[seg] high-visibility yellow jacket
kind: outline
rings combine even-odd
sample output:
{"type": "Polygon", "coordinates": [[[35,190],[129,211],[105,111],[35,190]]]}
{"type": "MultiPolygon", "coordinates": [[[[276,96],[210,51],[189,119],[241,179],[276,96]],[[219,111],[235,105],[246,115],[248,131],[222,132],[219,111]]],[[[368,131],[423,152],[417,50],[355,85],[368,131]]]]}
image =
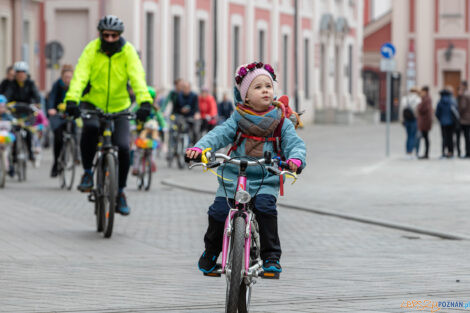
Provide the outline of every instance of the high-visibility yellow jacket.
{"type": "Polygon", "coordinates": [[[91,103],[106,112],[110,113],[119,112],[128,108],[131,104],[127,87],[127,83],[129,82],[136,96],[137,103],[148,102],[152,103],[153,101],[148,91],[143,66],[133,45],[126,41],[121,50],[110,57],[101,50],[101,42],[99,38],[92,41],[86,46],[79,59],[74,74],[64,101],[73,101],[77,102],[82,101],[91,103]],[[82,91],[90,84],[89,92],[82,96],[82,91]]]}

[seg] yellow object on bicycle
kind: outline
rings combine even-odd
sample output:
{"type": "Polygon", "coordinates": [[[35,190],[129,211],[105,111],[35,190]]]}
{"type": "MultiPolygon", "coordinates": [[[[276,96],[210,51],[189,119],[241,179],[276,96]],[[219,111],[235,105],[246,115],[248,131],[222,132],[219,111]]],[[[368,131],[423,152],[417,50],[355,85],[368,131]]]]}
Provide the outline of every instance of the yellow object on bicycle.
{"type": "MultiPolygon", "coordinates": [[[[212,150],[212,148],[207,148],[202,151],[201,160],[202,163],[207,164],[208,162],[208,160],[205,154],[207,152],[212,150]]],[[[225,178],[218,174],[213,170],[209,168],[206,168],[202,170],[205,172],[209,171],[218,177],[221,178],[226,181],[233,181],[233,180],[225,178]]]]}
{"type": "Polygon", "coordinates": [[[60,103],[57,107],[58,110],[62,112],[64,112],[66,109],[66,104],[64,103],[60,103]]]}

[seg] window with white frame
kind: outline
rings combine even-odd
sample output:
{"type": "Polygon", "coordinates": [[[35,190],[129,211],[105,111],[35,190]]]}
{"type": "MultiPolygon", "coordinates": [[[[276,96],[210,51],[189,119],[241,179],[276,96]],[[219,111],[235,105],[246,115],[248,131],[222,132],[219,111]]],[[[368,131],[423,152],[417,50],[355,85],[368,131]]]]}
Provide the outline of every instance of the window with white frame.
{"type": "Polygon", "coordinates": [[[259,53],[258,58],[260,62],[264,62],[265,56],[265,31],[263,30],[259,30],[259,53]]]}
{"type": "Polygon", "coordinates": [[[307,39],[304,39],[304,88],[305,98],[308,99],[310,98],[310,64],[309,60],[310,60],[309,39],[305,38],[307,39]]]}
{"type": "Polygon", "coordinates": [[[232,41],[233,49],[233,69],[232,73],[236,73],[235,72],[237,68],[240,64],[239,45],[240,41],[239,39],[240,33],[240,26],[236,25],[233,28],[233,43],[232,41]]]}
{"type": "Polygon", "coordinates": [[[198,78],[199,88],[202,88],[204,84],[205,62],[205,30],[206,26],[204,20],[199,20],[199,26],[198,24],[199,34],[199,44],[198,55],[197,68],[198,78]]]}
{"type": "Polygon", "coordinates": [[[283,93],[287,95],[288,93],[288,84],[289,80],[288,71],[288,59],[289,61],[288,54],[288,50],[289,46],[288,41],[289,37],[286,33],[284,36],[283,34],[283,69],[282,73],[283,77],[282,82],[283,80],[283,93]]]}
{"type": "Polygon", "coordinates": [[[147,81],[149,85],[154,85],[154,72],[153,74],[155,56],[154,55],[154,14],[151,12],[147,12],[146,15],[146,52],[145,56],[146,58],[145,62],[146,66],[146,73],[147,81]]]}
{"type": "Polygon", "coordinates": [[[174,16],[173,21],[173,80],[179,79],[181,74],[180,71],[180,63],[181,43],[180,45],[181,36],[180,31],[181,33],[181,18],[178,16],[174,16]]]}

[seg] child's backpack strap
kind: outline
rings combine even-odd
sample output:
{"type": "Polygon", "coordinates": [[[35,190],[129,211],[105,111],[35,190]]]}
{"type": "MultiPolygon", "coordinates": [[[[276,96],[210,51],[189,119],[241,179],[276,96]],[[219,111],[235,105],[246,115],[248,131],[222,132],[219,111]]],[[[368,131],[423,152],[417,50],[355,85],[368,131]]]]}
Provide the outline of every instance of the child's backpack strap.
{"type": "Polygon", "coordinates": [[[233,141],[232,145],[227,154],[227,155],[231,156],[230,155],[232,151],[236,151],[238,147],[243,139],[243,134],[239,127],[237,129],[234,142],[233,141]]]}

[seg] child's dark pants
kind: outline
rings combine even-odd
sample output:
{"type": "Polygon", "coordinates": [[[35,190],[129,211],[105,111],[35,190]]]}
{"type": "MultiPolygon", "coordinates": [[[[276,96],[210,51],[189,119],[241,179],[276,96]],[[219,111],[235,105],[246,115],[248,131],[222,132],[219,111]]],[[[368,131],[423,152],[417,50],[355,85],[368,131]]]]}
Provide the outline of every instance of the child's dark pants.
{"type": "MultiPolygon", "coordinates": [[[[260,254],[262,260],[270,259],[271,260],[279,260],[282,253],[279,240],[277,220],[276,199],[273,195],[261,194],[254,197],[254,211],[259,227],[261,251],[260,254]]],[[[215,201],[209,208],[209,225],[206,233],[204,237],[205,248],[208,253],[219,255],[222,249],[223,235],[224,231],[225,221],[230,209],[228,205],[225,197],[216,197],[215,201]]],[[[233,199],[229,199],[232,206],[234,204],[233,199]]]]}

